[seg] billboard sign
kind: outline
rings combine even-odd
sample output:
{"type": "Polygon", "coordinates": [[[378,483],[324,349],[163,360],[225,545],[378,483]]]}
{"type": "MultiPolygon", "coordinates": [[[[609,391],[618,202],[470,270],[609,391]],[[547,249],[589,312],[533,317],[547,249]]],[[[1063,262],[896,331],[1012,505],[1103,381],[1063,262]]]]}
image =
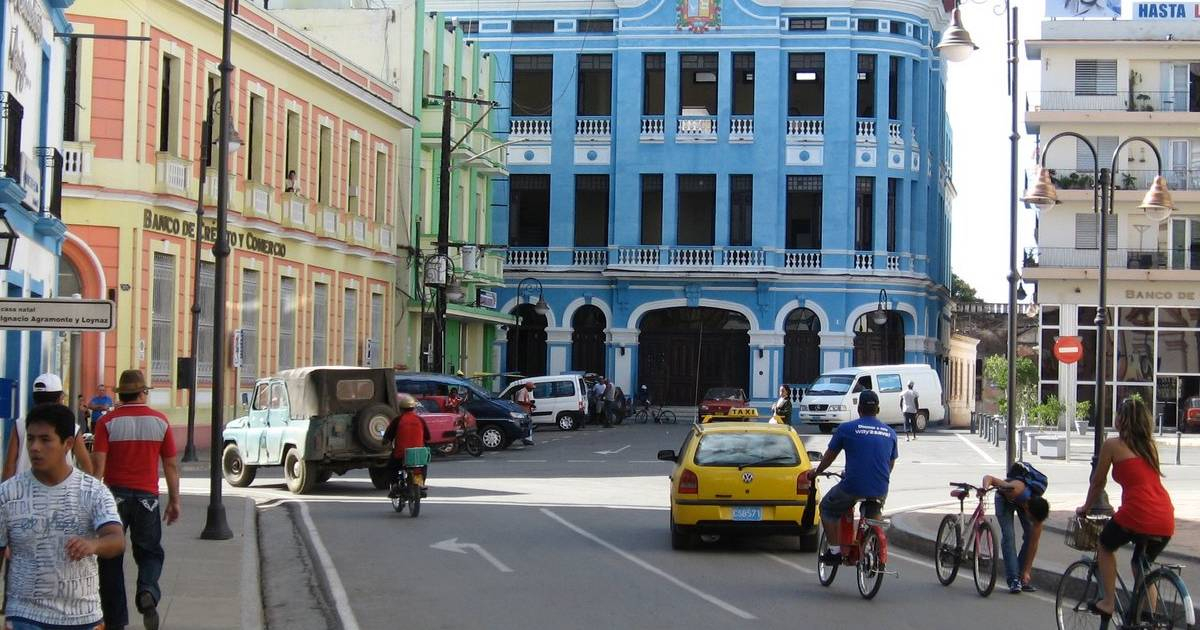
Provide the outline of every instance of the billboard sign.
{"type": "Polygon", "coordinates": [[[1098,18],[1109,19],[1120,18],[1122,14],[1121,5],[1122,0],[1047,0],[1045,14],[1046,18],[1098,18]]]}
{"type": "Polygon", "coordinates": [[[1169,3],[1149,2],[1138,2],[1133,5],[1130,17],[1137,20],[1188,20],[1200,18],[1200,4],[1193,2],[1183,3],[1173,2],[1169,3]]]}
{"type": "Polygon", "coordinates": [[[0,329],[19,330],[99,331],[113,330],[115,319],[115,304],[107,300],[61,299],[54,298],[0,298],[0,329]]]}

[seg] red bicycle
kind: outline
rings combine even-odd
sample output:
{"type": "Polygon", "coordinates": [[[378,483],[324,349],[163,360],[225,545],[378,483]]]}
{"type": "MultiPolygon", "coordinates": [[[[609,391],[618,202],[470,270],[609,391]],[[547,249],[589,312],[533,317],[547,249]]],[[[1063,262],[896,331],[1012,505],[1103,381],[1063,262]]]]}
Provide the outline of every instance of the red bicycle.
{"type": "Polygon", "coordinates": [[[952,482],[949,486],[956,488],[949,494],[960,501],[960,513],[946,515],[939,526],[935,546],[935,572],[940,583],[947,586],[954,581],[960,564],[966,560],[972,563],[974,585],[980,596],[987,597],[992,592],[997,578],[997,536],[993,526],[986,518],[986,497],[993,489],[985,489],[963,482],[952,482]],[[965,500],[972,492],[976,495],[979,502],[969,520],[965,514],[965,500]],[[964,538],[964,532],[970,532],[971,544],[968,552],[964,538]]]}
{"type": "MultiPolygon", "coordinates": [[[[878,499],[864,499],[861,503],[862,518],[855,519],[853,505],[841,518],[840,525],[841,541],[852,540],[852,543],[840,545],[843,564],[856,566],[858,591],[864,599],[872,599],[880,588],[884,575],[897,575],[886,570],[887,558],[887,540],[884,530],[889,524],[881,518],[882,501],[878,499]]],[[[833,583],[839,565],[823,563],[821,559],[829,547],[825,532],[821,532],[818,547],[818,579],[822,586],[829,586],[833,583]]],[[[842,478],[842,474],[825,472],[819,476],[842,478]]],[[[816,495],[815,490],[810,496],[816,495]]]]}

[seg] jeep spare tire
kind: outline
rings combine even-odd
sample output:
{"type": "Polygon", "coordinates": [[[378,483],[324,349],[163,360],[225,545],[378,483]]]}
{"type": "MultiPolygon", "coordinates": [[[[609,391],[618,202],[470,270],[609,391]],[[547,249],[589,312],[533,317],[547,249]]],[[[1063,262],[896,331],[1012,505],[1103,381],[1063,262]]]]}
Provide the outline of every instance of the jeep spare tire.
{"type": "Polygon", "coordinates": [[[388,405],[380,403],[365,408],[357,414],[354,420],[356,433],[359,441],[366,449],[374,451],[386,451],[388,447],[383,441],[382,437],[388,426],[396,414],[394,409],[388,405]]]}

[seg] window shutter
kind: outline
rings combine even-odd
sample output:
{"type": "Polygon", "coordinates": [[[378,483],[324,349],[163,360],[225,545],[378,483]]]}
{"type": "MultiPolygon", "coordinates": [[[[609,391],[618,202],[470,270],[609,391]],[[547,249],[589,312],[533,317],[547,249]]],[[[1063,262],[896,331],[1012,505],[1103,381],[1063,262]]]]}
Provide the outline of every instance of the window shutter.
{"type": "MultiPolygon", "coordinates": [[[[1080,213],[1075,215],[1075,248],[1084,250],[1099,249],[1099,215],[1095,213],[1080,213]]],[[[1106,223],[1107,240],[1107,247],[1115,250],[1117,246],[1118,220],[1118,215],[1112,215],[1106,223]]]]}
{"type": "MultiPolygon", "coordinates": [[[[1096,149],[1101,161],[1101,166],[1106,166],[1114,153],[1119,142],[1119,138],[1114,136],[1105,136],[1103,137],[1094,137],[1090,139],[1096,149]]],[[[1085,144],[1077,139],[1076,144],[1076,171],[1090,174],[1095,168],[1094,158],[1092,153],[1085,144]]]]}
{"type": "Polygon", "coordinates": [[[1075,95],[1115,95],[1117,83],[1117,65],[1115,59],[1096,60],[1092,59],[1077,59],[1075,63],[1075,95]]]}

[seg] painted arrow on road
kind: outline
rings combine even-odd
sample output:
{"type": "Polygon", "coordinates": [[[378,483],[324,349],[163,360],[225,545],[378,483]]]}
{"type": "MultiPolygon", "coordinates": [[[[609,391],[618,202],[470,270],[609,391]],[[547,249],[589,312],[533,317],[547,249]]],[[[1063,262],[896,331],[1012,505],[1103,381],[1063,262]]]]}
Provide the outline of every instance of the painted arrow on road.
{"type": "Polygon", "coordinates": [[[593,453],[604,455],[618,454],[627,449],[631,447],[631,445],[627,445],[615,450],[609,450],[597,451],[593,453]]]}
{"type": "Polygon", "coordinates": [[[479,544],[471,543],[459,543],[457,538],[453,538],[429,545],[431,548],[463,554],[466,554],[468,550],[473,550],[490,563],[499,571],[505,573],[511,573],[513,570],[484,549],[479,544]]]}

